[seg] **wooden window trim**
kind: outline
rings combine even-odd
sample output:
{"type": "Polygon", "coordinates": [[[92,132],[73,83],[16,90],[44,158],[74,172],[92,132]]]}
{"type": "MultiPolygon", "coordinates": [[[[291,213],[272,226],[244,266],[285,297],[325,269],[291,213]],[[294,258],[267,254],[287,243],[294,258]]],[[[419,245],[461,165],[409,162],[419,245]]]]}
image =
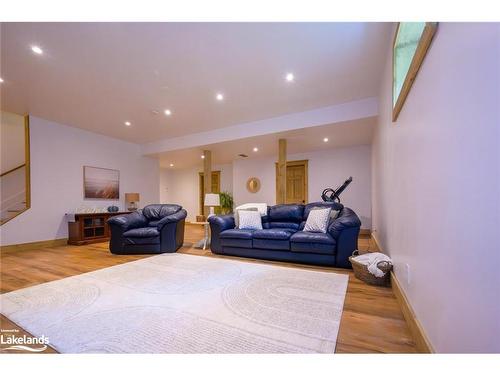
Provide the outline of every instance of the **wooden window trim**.
{"type": "Polygon", "coordinates": [[[394,50],[400,26],[400,23],[398,23],[393,41],[392,50],[392,84],[391,88],[392,94],[392,100],[391,105],[393,106],[392,115],[392,122],[396,121],[409,93],[429,48],[436,32],[438,23],[436,22],[426,22],[424,29],[406,76],[396,103],[394,105],[394,75],[395,57],[394,50]]]}

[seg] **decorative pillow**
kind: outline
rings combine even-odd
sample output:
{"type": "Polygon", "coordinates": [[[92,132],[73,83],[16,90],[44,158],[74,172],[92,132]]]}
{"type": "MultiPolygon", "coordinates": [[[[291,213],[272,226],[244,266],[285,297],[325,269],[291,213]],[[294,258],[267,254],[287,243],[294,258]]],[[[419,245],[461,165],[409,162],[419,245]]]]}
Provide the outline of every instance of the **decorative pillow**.
{"type": "Polygon", "coordinates": [[[329,222],[330,216],[331,208],[316,208],[311,210],[309,214],[305,225],[303,231],[310,232],[319,232],[326,233],[329,222]]]}
{"type": "Polygon", "coordinates": [[[234,213],[235,227],[235,228],[239,228],[239,212],[242,211],[257,211],[259,210],[255,207],[251,207],[249,208],[237,208],[234,213]]]}
{"type": "Polygon", "coordinates": [[[241,210],[239,212],[239,229],[263,229],[262,224],[261,214],[257,211],[253,211],[241,210]]]}

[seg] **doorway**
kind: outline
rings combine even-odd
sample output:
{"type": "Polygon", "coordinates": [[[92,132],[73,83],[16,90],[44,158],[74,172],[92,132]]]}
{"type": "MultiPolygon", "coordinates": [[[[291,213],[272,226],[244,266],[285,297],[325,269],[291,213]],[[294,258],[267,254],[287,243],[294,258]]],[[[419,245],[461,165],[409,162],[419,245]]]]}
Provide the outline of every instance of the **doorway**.
{"type": "MultiPolygon", "coordinates": [[[[204,187],[204,174],[203,172],[199,172],[199,215],[203,215],[205,214],[204,203],[204,198],[205,194],[204,187]]],[[[220,176],[221,172],[219,171],[212,171],[212,175],[211,184],[212,182],[211,191],[213,193],[220,193],[220,176]]],[[[216,212],[218,208],[219,209],[220,208],[216,207],[216,212]]]]}
{"type": "MultiPolygon", "coordinates": [[[[308,160],[300,160],[298,161],[288,161],[286,167],[286,204],[305,204],[308,200],[308,160]]],[[[276,162],[276,198],[278,195],[278,167],[276,162]]]]}

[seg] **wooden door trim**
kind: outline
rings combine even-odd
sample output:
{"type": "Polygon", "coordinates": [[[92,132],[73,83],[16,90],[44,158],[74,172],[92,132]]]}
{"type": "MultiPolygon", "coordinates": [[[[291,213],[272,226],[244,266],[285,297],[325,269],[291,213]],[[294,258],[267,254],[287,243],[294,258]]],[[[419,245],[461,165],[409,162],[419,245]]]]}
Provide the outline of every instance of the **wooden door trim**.
{"type": "MultiPolygon", "coordinates": [[[[308,160],[296,160],[292,161],[287,161],[286,163],[286,167],[293,166],[304,166],[305,175],[304,198],[305,204],[309,203],[308,202],[308,160]]],[[[275,162],[275,168],[276,190],[276,200],[278,197],[278,162],[275,162]]],[[[285,203],[286,201],[286,196],[285,198],[285,203]]]]}
{"type": "MultiPolygon", "coordinates": [[[[198,212],[199,210],[199,215],[204,215],[204,211],[203,202],[204,198],[201,192],[204,188],[202,180],[203,175],[204,177],[204,172],[199,172],[199,178],[198,176],[199,184],[199,188],[198,192],[199,198],[199,207],[198,212]]],[[[220,175],[221,177],[221,172],[222,171],[219,170],[215,171],[211,171],[212,175],[216,175],[218,178],[218,190],[220,191],[221,180],[220,175]]]]}

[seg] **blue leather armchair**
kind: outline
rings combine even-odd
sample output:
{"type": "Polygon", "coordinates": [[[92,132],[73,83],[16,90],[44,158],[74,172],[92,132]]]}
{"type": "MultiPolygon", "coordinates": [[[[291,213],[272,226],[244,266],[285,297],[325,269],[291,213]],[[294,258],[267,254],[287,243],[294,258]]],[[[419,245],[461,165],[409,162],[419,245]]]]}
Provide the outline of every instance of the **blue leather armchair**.
{"type": "Polygon", "coordinates": [[[111,233],[110,242],[110,251],[114,254],[152,254],[170,252],[174,252],[182,246],[184,241],[184,232],[185,220],[187,213],[181,206],[173,204],[153,204],[145,207],[130,214],[115,216],[108,220],[111,233]]]}
{"type": "Polygon", "coordinates": [[[348,258],[357,247],[357,242],[361,224],[359,217],[349,208],[337,203],[317,202],[305,205],[292,204],[272,206],[268,208],[267,216],[262,217],[263,230],[248,230],[236,229],[233,215],[213,216],[209,218],[212,235],[211,240],[211,249],[212,253],[273,260],[314,264],[347,268],[351,267],[348,258]],[[303,231],[309,212],[316,207],[331,207],[339,212],[338,216],[329,223],[327,233],[316,233],[303,231]]]}

